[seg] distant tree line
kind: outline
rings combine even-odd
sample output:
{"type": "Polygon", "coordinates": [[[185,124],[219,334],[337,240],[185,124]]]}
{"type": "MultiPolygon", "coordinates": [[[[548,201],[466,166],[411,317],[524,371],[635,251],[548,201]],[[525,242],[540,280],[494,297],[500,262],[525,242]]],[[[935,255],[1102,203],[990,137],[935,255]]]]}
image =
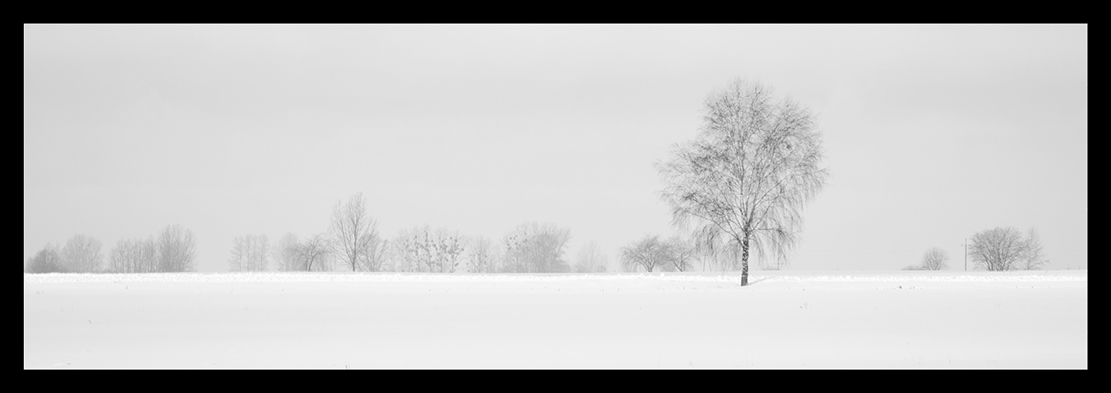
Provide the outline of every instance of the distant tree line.
{"type": "MultiPolygon", "coordinates": [[[[669,159],[655,163],[665,186],[659,195],[670,208],[673,226],[689,231],[689,239],[677,235],[664,240],[658,235],[648,235],[621,248],[618,267],[625,271],[690,271],[699,260],[704,271],[715,265],[723,270],[741,269],[741,285],[747,285],[750,256],[756,256],[762,264],[774,259],[776,270],[787,264],[786,254],[798,244],[802,225],[802,209],[824,188],[829,171],[823,166],[822,138],[811,110],[788,98],[776,96],[770,86],[738,79],[705,97],[702,123],[695,138],[673,146],[669,159]]],[[[244,235],[234,239],[228,260],[229,271],[264,271],[273,260],[278,271],[326,271],[335,269],[369,272],[387,271],[452,273],[462,271],[481,273],[589,273],[610,271],[607,257],[595,242],[585,244],[572,262],[566,256],[571,230],[549,223],[525,222],[512,229],[501,240],[463,236],[458,230],[420,226],[402,231],[391,240],[378,231],[378,222],[369,214],[366,199],[360,192],[334,205],[328,229],[301,239],[290,232],[273,245],[265,235],[244,235]]],[[[161,232],[157,238],[122,240],[110,251],[108,266],[101,268],[100,242],[85,235],[76,235],[62,248],[49,244],[26,262],[26,272],[171,272],[195,270],[195,240],[191,232],[174,224],[161,232]]],[[[1015,228],[997,228],[976,233],[967,252],[978,268],[991,271],[1038,269],[1048,263],[1036,231],[1030,230],[1025,237],[1015,228]]],[[[927,249],[920,264],[905,269],[941,270],[948,267],[949,256],[940,248],[927,249]]]]}
{"type": "MultiPolygon", "coordinates": [[[[1044,252],[1038,233],[1035,229],[1030,229],[1025,236],[1017,229],[1012,227],[1000,227],[979,232],[972,237],[967,251],[969,258],[974,262],[974,268],[991,271],[1034,270],[1041,269],[1049,262],[1044,252]]],[[[926,251],[920,264],[906,267],[903,270],[938,270],[947,269],[949,257],[945,251],[937,247],[933,247],[926,251]]]]}
{"type": "MultiPolygon", "coordinates": [[[[627,272],[690,271],[701,261],[703,271],[715,267],[725,270],[737,269],[738,249],[734,247],[717,247],[717,243],[702,237],[685,238],[677,235],[664,239],[657,235],[647,235],[620,248],[617,266],[609,266],[609,259],[596,242],[588,242],[580,248],[573,261],[566,256],[571,230],[549,223],[525,222],[510,230],[498,242],[486,237],[468,237],[455,230],[424,225],[403,230],[391,239],[383,238],[377,227],[377,221],[369,217],[364,196],[357,194],[333,208],[331,224],[328,230],[302,238],[289,232],[273,244],[264,234],[238,236],[233,240],[228,261],[229,271],[266,271],[272,264],[277,271],[329,271],[338,269],[364,272],[503,273],[598,273],[618,270],[627,272]]],[[[184,272],[196,270],[196,241],[193,232],[179,225],[169,225],[152,237],[119,240],[104,258],[101,241],[84,234],[75,235],[63,246],[48,244],[25,262],[25,273],[121,273],[184,272]]],[[[995,228],[975,234],[970,240],[968,256],[979,270],[998,271],[1041,269],[1048,263],[1037,231],[1031,228],[1025,235],[1015,228],[995,228]]],[[[933,247],[925,252],[919,264],[905,267],[904,270],[940,270],[949,268],[950,257],[943,248],[933,247]]]]}
{"type": "Polygon", "coordinates": [[[196,265],[196,241],[191,231],[179,225],[170,225],[158,233],[157,237],[149,237],[145,239],[121,239],[109,253],[105,267],[100,241],[90,236],[82,234],[76,235],[60,248],[53,244],[48,244],[27,261],[24,271],[30,273],[100,273],[105,272],[122,273],[171,272],[195,271],[196,265]]]}
{"type": "MultiPolygon", "coordinates": [[[[526,222],[519,224],[497,241],[483,236],[469,237],[456,230],[425,225],[403,230],[390,240],[379,232],[377,221],[369,215],[365,198],[359,193],[334,205],[329,228],[303,238],[289,232],[273,243],[266,234],[246,234],[234,238],[227,259],[229,272],[246,272],[273,270],[289,272],[347,270],[358,272],[511,273],[596,273],[615,271],[689,271],[699,257],[700,249],[676,235],[665,241],[656,236],[647,237],[624,248],[616,266],[611,266],[605,251],[595,242],[586,242],[572,260],[567,251],[571,236],[570,229],[550,223],[526,222]]],[[[85,234],[75,236],[62,247],[49,243],[26,263],[25,271],[29,273],[123,273],[184,272],[196,270],[196,241],[193,232],[179,225],[169,225],[152,237],[119,240],[104,258],[100,241],[85,234]]]]}

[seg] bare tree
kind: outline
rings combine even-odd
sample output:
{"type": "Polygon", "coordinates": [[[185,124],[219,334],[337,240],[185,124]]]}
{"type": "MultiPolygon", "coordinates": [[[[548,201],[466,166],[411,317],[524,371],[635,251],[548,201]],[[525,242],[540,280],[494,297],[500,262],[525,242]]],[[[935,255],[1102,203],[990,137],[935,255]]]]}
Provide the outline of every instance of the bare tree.
{"type": "Polygon", "coordinates": [[[433,231],[428,225],[401,232],[396,242],[401,255],[405,262],[405,270],[409,271],[454,273],[462,260],[466,246],[462,237],[458,232],[441,228],[433,231]]]}
{"type": "Polygon", "coordinates": [[[118,273],[131,273],[136,272],[138,263],[140,259],[140,247],[135,241],[127,239],[120,239],[110,252],[108,259],[110,271],[118,273]]]}
{"type": "Polygon", "coordinates": [[[48,243],[43,249],[36,253],[36,255],[29,259],[25,268],[26,273],[51,273],[64,272],[64,266],[62,265],[61,254],[58,247],[56,245],[48,243]]]}
{"type": "Polygon", "coordinates": [[[364,270],[369,271],[380,271],[387,256],[388,244],[388,240],[383,238],[377,231],[376,227],[374,233],[367,245],[366,250],[367,258],[364,259],[364,270]]]}
{"type": "Polygon", "coordinates": [[[250,257],[251,248],[249,237],[244,236],[233,238],[233,245],[231,251],[231,258],[229,258],[229,271],[236,272],[247,270],[244,267],[250,263],[246,260],[250,257]]]}
{"type": "Polygon", "coordinates": [[[576,262],[573,270],[577,273],[599,273],[607,271],[608,259],[596,242],[592,241],[581,247],[576,258],[576,262]]]}
{"type": "Polygon", "coordinates": [[[323,234],[317,234],[303,241],[297,249],[297,255],[305,271],[328,271],[332,269],[331,249],[329,245],[327,236],[323,234]]]}
{"type": "Polygon", "coordinates": [[[274,245],[273,255],[276,265],[277,271],[303,271],[298,254],[299,240],[296,234],[290,233],[285,233],[274,245]]]}
{"type": "Polygon", "coordinates": [[[1007,227],[1009,228],[997,228],[986,230],[976,234],[972,237],[969,249],[969,257],[981,268],[991,271],[1003,271],[1014,270],[1020,267],[1016,264],[1027,255],[1027,242],[1023,239],[1018,229],[1007,227]]]}
{"type": "Polygon", "coordinates": [[[934,247],[929,249],[924,253],[921,265],[922,270],[939,270],[946,269],[949,258],[948,254],[943,249],[936,247],[934,247]]]}
{"type": "Polygon", "coordinates": [[[402,266],[400,270],[411,272],[431,271],[434,259],[433,254],[433,249],[431,237],[431,231],[427,224],[421,227],[416,227],[409,230],[402,230],[394,242],[396,250],[402,260],[402,266]]]}
{"type": "Polygon", "coordinates": [[[528,268],[521,250],[524,244],[524,235],[512,232],[505,236],[502,242],[502,256],[501,271],[506,272],[526,272],[528,268]]]}
{"type": "Polygon", "coordinates": [[[249,271],[265,271],[268,269],[270,253],[270,247],[268,237],[264,235],[255,235],[253,243],[254,248],[250,258],[248,259],[249,265],[249,271]]]}
{"type": "Polygon", "coordinates": [[[66,272],[81,272],[83,273],[96,272],[101,268],[102,256],[100,252],[101,246],[100,241],[87,235],[79,234],[71,238],[61,252],[62,263],[66,272]]]}
{"type": "Polygon", "coordinates": [[[650,272],[669,263],[670,256],[670,252],[668,244],[660,240],[658,236],[645,236],[645,237],[622,249],[622,263],[628,270],[635,271],[636,267],[641,267],[650,272]]]}
{"type": "Polygon", "coordinates": [[[152,237],[144,240],[140,239],[123,239],[117,242],[117,244],[111,251],[109,255],[109,269],[114,272],[121,273],[141,273],[154,272],[158,267],[158,248],[152,237]]]}
{"type": "Polygon", "coordinates": [[[360,267],[367,271],[379,271],[384,254],[385,243],[378,232],[376,220],[368,216],[365,199],[361,192],[351,196],[346,204],[338,202],[333,209],[331,230],[332,244],[334,251],[352,271],[357,271],[360,267]]]}
{"type": "Polygon", "coordinates": [[[671,207],[674,223],[682,227],[694,224],[694,235],[713,248],[739,248],[742,268],[741,285],[747,285],[750,245],[762,256],[770,253],[779,258],[786,258],[786,253],[796,244],[802,221],[801,210],[824,186],[828,171],[818,166],[823,158],[821,139],[809,110],[790,100],[774,101],[770,88],[738,80],[706,98],[702,129],[695,140],[675,148],[673,158],[668,162],[656,165],[667,183],[661,195],[671,207]]]}
{"type": "Polygon", "coordinates": [[[1035,229],[1031,228],[1027,233],[1027,237],[1025,240],[1025,253],[1022,259],[1022,268],[1025,270],[1036,270],[1041,268],[1049,262],[1045,257],[1042,245],[1040,241],[1040,237],[1035,229]]]}
{"type": "Polygon", "coordinates": [[[462,253],[465,251],[465,244],[457,231],[450,231],[445,229],[441,229],[437,231],[434,241],[434,246],[439,272],[454,273],[460,262],[462,253]]]}
{"type": "Polygon", "coordinates": [[[690,270],[696,257],[697,253],[696,249],[692,244],[681,237],[677,236],[673,236],[667,242],[668,258],[666,266],[668,271],[676,270],[682,272],[690,270]]]}
{"type": "Polygon", "coordinates": [[[541,224],[534,222],[528,222],[518,225],[504,240],[506,249],[504,269],[509,272],[528,273],[537,273],[570,272],[570,266],[563,258],[566,246],[570,238],[570,229],[557,227],[553,224],[541,224]]]}
{"type": "Polygon", "coordinates": [[[234,239],[231,252],[232,256],[229,260],[229,271],[266,271],[270,253],[270,248],[267,236],[263,235],[244,235],[234,239]]]}
{"type": "Polygon", "coordinates": [[[175,224],[167,227],[160,233],[157,243],[159,256],[157,271],[164,272],[181,272],[194,271],[196,267],[196,243],[192,231],[185,228],[180,225],[175,224]]]}
{"type": "Polygon", "coordinates": [[[475,273],[490,273],[496,271],[491,248],[492,244],[491,239],[481,236],[472,239],[469,256],[469,266],[468,271],[475,273]]]}

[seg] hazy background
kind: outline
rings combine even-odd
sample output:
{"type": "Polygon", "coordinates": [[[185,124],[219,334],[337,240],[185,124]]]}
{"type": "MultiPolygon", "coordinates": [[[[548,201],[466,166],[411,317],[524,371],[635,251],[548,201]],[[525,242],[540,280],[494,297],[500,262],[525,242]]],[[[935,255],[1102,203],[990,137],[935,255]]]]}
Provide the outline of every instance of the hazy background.
{"type": "Polygon", "coordinates": [[[896,269],[919,263],[926,248],[937,246],[949,252],[951,269],[963,269],[963,241],[976,232],[1000,226],[1038,229],[1052,270],[1088,265],[1088,38],[1086,25],[423,25],[24,25],[23,263],[49,241],[60,245],[81,232],[101,240],[104,258],[120,238],[145,238],[174,223],[195,232],[200,271],[226,271],[234,236],[265,233],[273,243],[289,231],[302,237],[327,230],[333,204],[361,190],[382,233],[391,240],[400,230],[426,224],[498,240],[523,221],[551,222],[571,230],[569,261],[586,241],[597,241],[615,261],[619,248],[645,234],[673,234],[667,206],[657,197],[662,184],[652,163],[669,158],[669,146],[695,136],[705,96],[736,77],[763,82],[817,112],[831,174],[829,184],[804,213],[805,228],[790,269],[896,269]]]}

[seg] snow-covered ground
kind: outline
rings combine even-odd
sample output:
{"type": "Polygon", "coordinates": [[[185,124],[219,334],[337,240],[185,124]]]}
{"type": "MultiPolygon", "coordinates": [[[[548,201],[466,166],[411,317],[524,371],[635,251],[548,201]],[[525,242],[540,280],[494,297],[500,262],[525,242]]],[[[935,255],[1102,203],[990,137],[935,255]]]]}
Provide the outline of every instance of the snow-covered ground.
{"type": "Polygon", "coordinates": [[[230,273],[94,275],[24,274],[24,368],[1083,368],[1088,366],[1087,271],[990,272],[837,272],[755,271],[744,288],[736,274],[706,273],[543,275],[288,273],[230,273]]]}

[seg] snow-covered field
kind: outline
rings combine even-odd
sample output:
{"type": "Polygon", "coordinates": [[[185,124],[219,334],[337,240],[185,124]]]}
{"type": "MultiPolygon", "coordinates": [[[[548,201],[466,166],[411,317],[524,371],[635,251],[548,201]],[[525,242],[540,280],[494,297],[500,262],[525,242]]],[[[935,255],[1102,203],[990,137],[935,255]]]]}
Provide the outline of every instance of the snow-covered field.
{"type": "Polygon", "coordinates": [[[377,274],[329,273],[24,275],[24,368],[1084,368],[1088,365],[1087,271],[989,272],[756,272],[751,275],[749,287],[740,287],[737,274],[703,273],[567,275],[377,274]]]}

